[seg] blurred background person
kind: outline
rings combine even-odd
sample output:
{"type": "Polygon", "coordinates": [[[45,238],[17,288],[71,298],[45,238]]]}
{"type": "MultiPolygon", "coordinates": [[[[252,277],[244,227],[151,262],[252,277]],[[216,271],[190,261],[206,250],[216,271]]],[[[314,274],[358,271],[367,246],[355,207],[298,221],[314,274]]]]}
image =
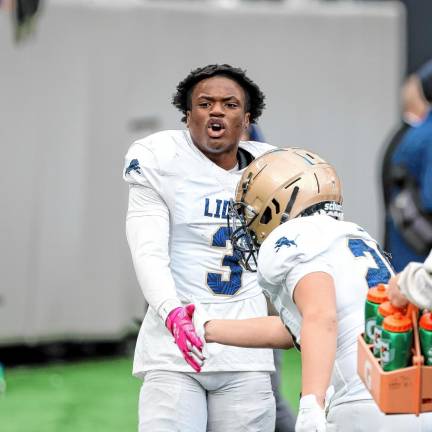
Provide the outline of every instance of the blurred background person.
{"type": "Polygon", "coordinates": [[[391,168],[392,158],[395,151],[401,142],[405,134],[411,127],[419,125],[424,119],[428,112],[428,102],[424,99],[420,81],[415,73],[408,77],[403,83],[400,94],[402,108],[401,119],[401,123],[390,139],[385,150],[381,169],[382,189],[384,202],[385,214],[384,248],[386,251],[389,247],[388,242],[389,229],[391,222],[390,211],[389,207],[390,201],[391,190],[393,183],[391,173],[391,168]]]}
{"type": "Polygon", "coordinates": [[[385,249],[391,254],[391,261],[396,271],[401,271],[410,261],[423,262],[432,246],[432,117],[431,109],[432,97],[432,60],[420,68],[417,73],[409,77],[404,87],[405,107],[405,120],[409,125],[400,137],[400,143],[394,139],[392,153],[386,156],[383,175],[387,210],[386,239],[385,249]]]}
{"type": "Polygon", "coordinates": [[[29,36],[35,30],[35,23],[39,14],[43,0],[0,0],[0,8],[11,13],[14,26],[14,34],[16,42],[20,42],[29,36]]]}

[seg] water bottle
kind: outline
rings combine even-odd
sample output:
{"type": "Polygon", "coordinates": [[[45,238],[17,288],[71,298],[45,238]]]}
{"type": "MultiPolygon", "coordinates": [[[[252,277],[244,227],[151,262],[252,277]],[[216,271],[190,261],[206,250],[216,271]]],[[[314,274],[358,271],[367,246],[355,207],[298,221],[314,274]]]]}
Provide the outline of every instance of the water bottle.
{"type": "Polygon", "coordinates": [[[380,358],[380,347],[382,328],[382,323],[384,318],[397,312],[404,313],[404,308],[399,308],[392,305],[390,301],[386,301],[381,303],[378,308],[374,330],[373,350],[374,356],[380,358]]]}
{"type": "Polygon", "coordinates": [[[384,371],[391,371],[397,369],[406,367],[410,363],[413,334],[412,330],[413,326],[411,319],[399,312],[384,318],[382,325],[381,346],[381,351],[380,355],[381,361],[381,365],[384,371]]]}
{"type": "Polygon", "coordinates": [[[4,395],[6,391],[6,381],[5,377],[4,368],[3,364],[0,363],[0,397],[4,395]]]}
{"type": "Polygon", "coordinates": [[[424,365],[432,366],[432,312],[427,312],[420,317],[419,324],[419,332],[420,342],[422,354],[424,357],[424,365]]]}
{"type": "Polygon", "coordinates": [[[367,344],[373,344],[374,338],[374,330],[376,322],[376,318],[378,310],[379,305],[383,302],[388,300],[387,295],[387,290],[385,284],[380,284],[375,287],[368,289],[367,299],[365,305],[365,327],[364,338],[367,344]]]}

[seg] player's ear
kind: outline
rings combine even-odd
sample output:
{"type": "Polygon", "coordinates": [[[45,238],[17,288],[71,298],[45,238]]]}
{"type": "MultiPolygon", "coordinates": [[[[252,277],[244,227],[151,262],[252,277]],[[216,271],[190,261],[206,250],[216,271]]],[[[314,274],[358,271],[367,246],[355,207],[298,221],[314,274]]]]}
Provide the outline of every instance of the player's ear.
{"type": "Polygon", "coordinates": [[[189,109],[187,112],[186,110],[186,126],[189,128],[190,115],[191,113],[189,109]]]}
{"type": "Polygon", "coordinates": [[[250,125],[250,114],[248,111],[245,115],[245,128],[247,131],[250,125]]]}

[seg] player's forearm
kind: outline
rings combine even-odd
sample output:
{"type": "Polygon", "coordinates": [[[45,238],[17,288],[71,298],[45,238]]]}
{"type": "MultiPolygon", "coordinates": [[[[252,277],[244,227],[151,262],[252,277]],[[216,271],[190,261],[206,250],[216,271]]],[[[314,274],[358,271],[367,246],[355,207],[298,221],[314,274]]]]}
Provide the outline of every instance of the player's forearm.
{"type": "Polygon", "coordinates": [[[326,391],[330,384],[335,358],[337,338],[337,323],[336,314],[326,313],[325,311],[321,314],[315,314],[303,317],[301,336],[302,379],[302,395],[315,394],[318,401],[323,407],[326,391]]]}
{"type": "Polygon", "coordinates": [[[262,317],[239,320],[220,320],[216,319],[207,322],[205,326],[205,338],[207,342],[215,342],[227,345],[254,348],[280,348],[287,349],[293,346],[293,344],[291,336],[283,324],[279,317],[262,317]]]}
{"type": "Polygon", "coordinates": [[[135,186],[130,189],[129,206],[126,223],[126,233],[131,252],[132,258],[138,281],[147,302],[159,315],[165,321],[168,313],[176,307],[182,305],[176,294],[175,284],[169,267],[170,261],[168,249],[169,237],[169,216],[167,207],[160,199],[156,193],[149,188],[135,186]]]}

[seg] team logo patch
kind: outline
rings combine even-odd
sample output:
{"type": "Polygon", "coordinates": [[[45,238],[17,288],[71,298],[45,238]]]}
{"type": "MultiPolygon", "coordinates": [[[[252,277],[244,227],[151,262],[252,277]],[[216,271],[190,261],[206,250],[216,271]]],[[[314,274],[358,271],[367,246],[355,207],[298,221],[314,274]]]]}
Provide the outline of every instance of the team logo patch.
{"type": "Polygon", "coordinates": [[[291,246],[295,246],[297,247],[295,240],[289,240],[289,239],[285,237],[282,237],[276,241],[275,246],[276,252],[278,252],[281,247],[284,246],[290,247],[291,246]]]}
{"type": "Polygon", "coordinates": [[[128,167],[125,172],[125,175],[128,175],[131,171],[135,171],[139,174],[142,174],[138,159],[132,159],[128,167]]]}

